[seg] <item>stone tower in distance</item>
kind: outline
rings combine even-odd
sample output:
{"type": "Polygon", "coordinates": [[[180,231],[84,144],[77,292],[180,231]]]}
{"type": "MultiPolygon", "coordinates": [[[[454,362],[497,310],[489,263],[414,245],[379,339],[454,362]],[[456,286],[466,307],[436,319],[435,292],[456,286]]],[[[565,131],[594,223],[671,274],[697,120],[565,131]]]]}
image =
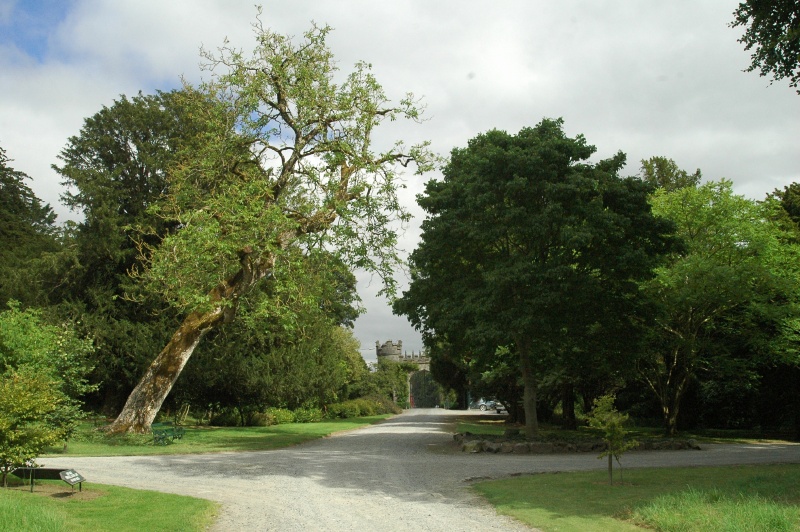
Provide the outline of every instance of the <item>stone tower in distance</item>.
{"type": "Polygon", "coordinates": [[[411,354],[403,353],[402,348],[402,340],[398,340],[395,344],[391,339],[382,344],[376,340],[376,353],[378,360],[385,359],[395,362],[412,362],[418,365],[421,371],[430,371],[430,358],[425,354],[421,352],[417,353],[412,352],[411,354]]]}

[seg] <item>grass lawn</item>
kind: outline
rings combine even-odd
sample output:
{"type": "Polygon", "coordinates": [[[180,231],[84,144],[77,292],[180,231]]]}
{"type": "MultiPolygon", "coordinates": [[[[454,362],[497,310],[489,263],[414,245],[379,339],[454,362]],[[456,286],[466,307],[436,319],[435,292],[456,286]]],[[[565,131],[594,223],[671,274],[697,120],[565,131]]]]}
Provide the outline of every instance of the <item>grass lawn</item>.
{"type": "Polygon", "coordinates": [[[84,485],[82,492],[72,492],[69,486],[59,481],[39,481],[33,494],[24,486],[0,488],[0,530],[48,532],[62,532],[66,530],[90,530],[98,532],[138,532],[142,530],[198,531],[205,530],[212,524],[219,505],[211,501],[183,496],[103,485],[84,485]]]}
{"type": "Polygon", "coordinates": [[[624,471],[624,485],[608,486],[605,471],[569,473],[544,474],[478,483],[473,488],[497,508],[498,512],[511,516],[531,526],[547,531],[615,531],[652,529],[667,531],[783,531],[800,530],[800,464],[787,465],[679,468],[665,469],[633,469],[624,471]]]}
{"type": "Polygon", "coordinates": [[[281,448],[324,437],[336,432],[354,429],[386,419],[389,415],[376,416],[326,421],[318,423],[294,423],[261,427],[186,427],[184,438],[167,445],[153,445],[152,435],[131,435],[109,436],[95,429],[89,423],[82,426],[76,435],[70,440],[66,452],[60,447],[49,448],[43,456],[107,456],[173,454],[186,454],[212,452],[269,450],[281,448]]]}

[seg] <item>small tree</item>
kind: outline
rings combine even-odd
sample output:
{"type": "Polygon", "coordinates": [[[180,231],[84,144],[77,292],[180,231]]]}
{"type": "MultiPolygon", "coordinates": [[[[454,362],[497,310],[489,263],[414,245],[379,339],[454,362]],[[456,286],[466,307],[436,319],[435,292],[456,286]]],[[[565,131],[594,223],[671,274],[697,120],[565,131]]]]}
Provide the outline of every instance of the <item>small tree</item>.
{"type": "Polygon", "coordinates": [[[46,374],[27,368],[4,375],[0,383],[0,475],[3,487],[7,487],[7,475],[16,468],[37,457],[44,448],[57,442],[65,437],[65,429],[57,417],[60,408],[69,401],[58,388],[58,383],[48,378],[46,374]]]}
{"type": "Polygon", "coordinates": [[[48,324],[41,314],[34,309],[21,310],[18,302],[10,301],[8,310],[0,312],[0,378],[4,386],[10,386],[0,401],[0,415],[4,420],[0,426],[0,431],[6,432],[6,424],[14,430],[13,426],[27,427],[16,436],[4,434],[0,437],[5,442],[31,434],[34,442],[41,438],[30,431],[30,427],[47,427],[47,432],[57,434],[65,443],[74,432],[82,416],[80,397],[95,390],[97,385],[88,384],[87,375],[93,370],[89,357],[93,349],[91,340],[79,338],[69,324],[55,325],[48,324]],[[43,393],[42,389],[53,389],[52,393],[43,393]],[[37,396],[31,400],[30,394],[37,396]]]}
{"type": "Polygon", "coordinates": [[[626,440],[627,431],[625,425],[629,419],[629,415],[618,412],[614,406],[615,394],[605,394],[594,401],[594,406],[588,417],[589,425],[604,432],[603,438],[607,446],[605,451],[598,456],[598,458],[608,457],[608,464],[609,484],[613,486],[613,470],[612,455],[620,467],[620,480],[622,480],[620,456],[626,451],[635,447],[639,443],[634,440],[626,440]]]}

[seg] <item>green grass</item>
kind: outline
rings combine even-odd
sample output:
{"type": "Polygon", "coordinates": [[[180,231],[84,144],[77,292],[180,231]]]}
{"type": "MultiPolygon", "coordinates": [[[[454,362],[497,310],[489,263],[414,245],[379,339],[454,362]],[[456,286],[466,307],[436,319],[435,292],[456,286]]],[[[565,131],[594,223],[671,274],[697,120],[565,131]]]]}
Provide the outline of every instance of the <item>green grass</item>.
{"type": "Polygon", "coordinates": [[[479,483],[473,487],[502,513],[545,531],[618,531],[651,529],[669,531],[775,531],[800,529],[800,464],[785,465],[654,469],[634,469],[624,471],[624,485],[608,486],[605,471],[571,473],[543,474],[479,483]]]}
{"type": "Polygon", "coordinates": [[[216,503],[201,499],[162,493],[109,486],[85,485],[82,493],[60,497],[49,496],[24,490],[0,489],[0,526],[3,530],[48,532],[52,531],[79,530],[126,532],[137,532],[143,530],[199,531],[207,529],[212,523],[218,507],[216,503]]]}
{"type": "Polygon", "coordinates": [[[386,419],[388,415],[326,421],[318,423],[294,423],[264,427],[187,427],[183,439],[165,446],[153,446],[152,435],[132,435],[110,436],[95,429],[89,424],[84,425],[70,441],[66,452],[60,447],[49,448],[44,456],[103,456],[185,454],[230,451],[246,451],[269,450],[281,448],[324,437],[336,432],[354,429],[386,419]]]}

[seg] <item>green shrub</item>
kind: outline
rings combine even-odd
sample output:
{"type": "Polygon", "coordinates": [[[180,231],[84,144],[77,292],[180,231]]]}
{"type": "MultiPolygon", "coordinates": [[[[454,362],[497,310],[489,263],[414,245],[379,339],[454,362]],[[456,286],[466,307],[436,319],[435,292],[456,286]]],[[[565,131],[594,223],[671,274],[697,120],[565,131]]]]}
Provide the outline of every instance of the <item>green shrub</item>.
{"type": "Polygon", "coordinates": [[[304,407],[294,410],[294,422],[299,423],[307,423],[320,422],[324,417],[323,411],[319,408],[315,407],[304,407]]]}
{"type": "Polygon", "coordinates": [[[211,426],[228,427],[235,427],[239,425],[240,417],[230,410],[226,409],[216,413],[211,418],[209,423],[211,426]]]}
{"type": "Polygon", "coordinates": [[[295,417],[292,411],[284,408],[270,407],[263,414],[269,419],[269,425],[286,424],[295,422],[295,417]]]}
{"type": "Polygon", "coordinates": [[[274,424],[272,419],[267,413],[261,412],[255,412],[250,417],[251,426],[260,427],[265,427],[274,424]]]}
{"type": "Polygon", "coordinates": [[[398,413],[403,411],[388,399],[381,396],[370,396],[333,404],[327,406],[327,417],[331,419],[342,419],[398,413]]]}

